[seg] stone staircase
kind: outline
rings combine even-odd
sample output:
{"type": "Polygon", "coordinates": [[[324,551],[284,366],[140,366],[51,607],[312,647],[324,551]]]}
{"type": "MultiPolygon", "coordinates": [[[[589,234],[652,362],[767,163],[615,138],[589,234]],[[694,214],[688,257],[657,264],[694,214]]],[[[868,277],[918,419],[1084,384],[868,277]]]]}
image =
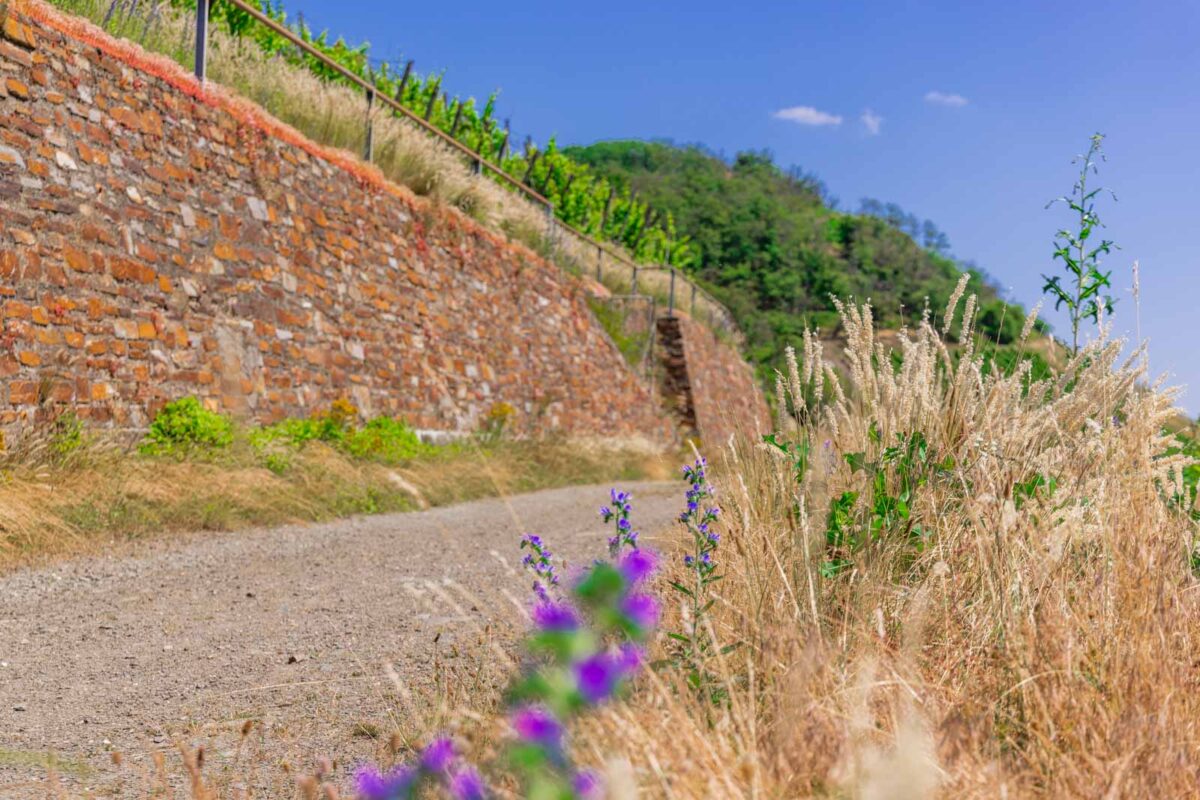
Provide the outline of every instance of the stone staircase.
{"type": "Polygon", "coordinates": [[[684,345],[683,335],[679,317],[664,317],[657,318],[655,325],[658,360],[661,371],[661,389],[663,402],[674,418],[680,438],[697,438],[699,434],[694,401],[684,345]]]}

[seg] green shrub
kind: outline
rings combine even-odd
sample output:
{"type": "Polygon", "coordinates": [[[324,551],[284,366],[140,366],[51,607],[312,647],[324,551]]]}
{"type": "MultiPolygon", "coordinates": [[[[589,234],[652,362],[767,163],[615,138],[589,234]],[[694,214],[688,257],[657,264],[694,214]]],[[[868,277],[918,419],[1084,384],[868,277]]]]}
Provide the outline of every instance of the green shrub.
{"type": "Polygon", "coordinates": [[[431,453],[434,448],[420,440],[419,436],[403,421],[388,417],[378,417],[369,421],[363,428],[351,431],[345,438],[344,449],[354,457],[390,462],[400,461],[431,453]]]}
{"type": "Polygon", "coordinates": [[[204,408],[195,397],[188,396],[167,404],[158,413],[140,447],[142,454],[154,455],[183,453],[196,449],[218,449],[228,447],[233,442],[233,425],[229,418],[204,408]]]}
{"type": "Polygon", "coordinates": [[[84,429],[83,422],[74,411],[68,410],[59,415],[54,421],[51,442],[51,446],[56,456],[64,458],[81,449],[84,444],[84,429]]]}
{"type": "Polygon", "coordinates": [[[432,452],[435,448],[422,442],[415,432],[400,420],[388,417],[378,417],[369,421],[361,428],[356,428],[352,422],[358,411],[346,403],[334,403],[329,412],[320,412],[309,418],[299,419],[286,419],[272,425],[256,429],[250,435],[250,442],[258,451],[266,453],[267,465],[273,471],[287,463],[286,457],[269,449],[274,445],[281,444],[294,449],[300,449],[310,441],[321,441],[355,458],[392,462],[409,459],[432,452]]]}

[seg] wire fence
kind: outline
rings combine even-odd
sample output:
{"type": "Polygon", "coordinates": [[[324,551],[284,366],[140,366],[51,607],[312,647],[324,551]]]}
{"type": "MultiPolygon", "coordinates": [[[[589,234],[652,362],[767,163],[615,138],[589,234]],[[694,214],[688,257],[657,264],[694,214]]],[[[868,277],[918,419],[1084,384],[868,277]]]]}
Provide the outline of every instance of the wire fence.
{"type": "Polygon", "coordinates": [[[560,263],[566,261],[573,272],[592,276],[615,294],[641,295],[658,301],[651,307],[671,317],[681,311],[717,332],[730,336],[740,343],[742,335],[731,313],[705,289],[672,266],[639,264],[608,244],[595,239],[556,216],[554,203],[523,181],[389,96],[379,91],[375,85],[334,61],[290,29],[242,0],[196,0],[196,12],[194,72],[200,82],[206,81],[209,11],[214,2],[228,3],[280,36],[364,93],[366,111],[364,115],[365,139],[363,158],[370,163],[374,157],[373,113],[377,106],[382,106],[443,144],[466,160],[480,180],[489,175],[545,210],[545,237],[547,256],[560,263]],[[564,236],[573,239],[571,248],[563,248],[564,236]]]}

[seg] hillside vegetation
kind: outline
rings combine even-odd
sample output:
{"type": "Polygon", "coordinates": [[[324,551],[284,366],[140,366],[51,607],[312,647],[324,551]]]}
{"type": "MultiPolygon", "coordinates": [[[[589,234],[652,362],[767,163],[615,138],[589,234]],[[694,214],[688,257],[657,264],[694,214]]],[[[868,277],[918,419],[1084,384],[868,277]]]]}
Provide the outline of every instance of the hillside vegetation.
{"type": "MultiPolygon", "coordinates": [[[[728,163],[697,146],[680,147],[660,142],[613,141],[566,149],[569,155],[672,215],[679,232],[690,237],[698,253],[691,270],[732,310],[749,339],[751,361],[771,367],[780,364],[785,346],[798,343],[806,323],[831,332],[839,323],[830,296],[870,299],[881,326],[898,327],[902,319],[912,325],[919,320],[927,299],[934,308],[945,306],[964,270],[944,253],[943,238],[931,235],[926,248],[881,215],[841,213],[828,205],[822,185],[812,177],[779,169],[765,153],[743,152],[728,163]]],[[[978,272],[970,272],[969,291],[979,296],[978,334],[1002,345],[1014,342],[1021,330],[1026,316],[1020,307],[1004,303],[978,272]]]]}

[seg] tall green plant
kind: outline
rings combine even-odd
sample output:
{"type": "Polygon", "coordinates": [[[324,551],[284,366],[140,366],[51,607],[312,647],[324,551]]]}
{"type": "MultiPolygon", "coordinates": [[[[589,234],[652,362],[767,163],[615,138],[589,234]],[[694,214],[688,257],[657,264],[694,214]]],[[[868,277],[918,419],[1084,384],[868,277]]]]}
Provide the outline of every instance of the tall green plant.
{"type": "Polygon", "coordinates": [[[1112,313],[1113,299],[1102,292],[1110,287],[1111,272],[1100,272],[1101,256],[1109,254],[1114,246],[1114,241],[1102,239],[1095,245],[1093,237],[1103,226],[1095,207],[1095,199],[1106,191],[1115,199],[1115,195],[1104,187],[1088,188],[1089,175],[1098,175],[1098,162],[1106,160],[1102,151],[1103,134],[1097,133],[1091,137],[1088,152],[1077,157],[1073,163],[1080,164],[1079,178],[1070,195],[1056,198],[1046,208],[1062,201],[1077,217],[1077,230],[1060,229],[1056,236],[1054,258],[1063,261],[1065,276],[1043,276],[1046,282],[1042,291],[1054,298],[1056,311],[1065,305],[1068,309],[1072,332],[1072,352],[1079,353],[1079,325],[1088,318],[1099,325],[1101,315],[1112,313]],[[1062,277],[1067,277],[1068,286],[1062,284],[1062,277]]]}

